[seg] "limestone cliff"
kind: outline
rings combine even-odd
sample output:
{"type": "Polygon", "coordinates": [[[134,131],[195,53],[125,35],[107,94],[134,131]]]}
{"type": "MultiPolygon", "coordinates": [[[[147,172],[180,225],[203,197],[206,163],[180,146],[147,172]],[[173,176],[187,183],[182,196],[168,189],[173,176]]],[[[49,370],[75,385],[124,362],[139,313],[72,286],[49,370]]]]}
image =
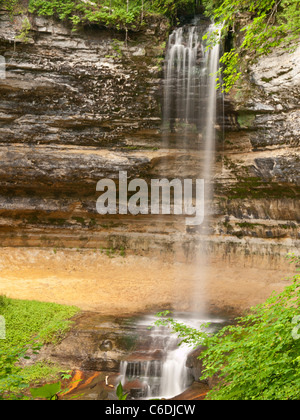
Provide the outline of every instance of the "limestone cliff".
{"type": "Polygon", "coordinates": [[[0,25],[0,53],[6,58],[6,78],[0,82],[1,106],[0,114],[1,162],[0,174],[1,182],[1,220],[3,240],[2,244],[33,244],[51,245],[64,243],[56,240],[61,235],[56,233],[58,229],[64,230],[73,237],[79,247],[86,241],[78,242],[80,235],[77,231],[97,232],[107,232],[111,222],[96,219],[96,182],[103,177],[117,177],[119,170],[127,170],[130,176],[149,172],[156,151],[160,144],[162,64],[168,25],[164,19],[157,17],[147,25],[147,29],[141,33],[129,33],[129,46],[125,45],[124,34],[97,27],[84,28],[80,33],[74,33],[64,24],[39,17],[30,17],[31,29],[26,42],[17,40],[24,16],[17,16],[12,20],[6,12],[2,11],[0,25]],[[56,241],[51,241],[51,232],[55,232],[56,241]]]}
{"type": "MultiPolygon", "coordinates": [[[[169,178],[197,176],[198,156],[192,146],[189,151],[172,147],[165,149],[161,131],[161,110],[163,74],[163,60],[169,28],[163,17],[150,20],[144,32],[130,33],[127,46],[124,41],[124,34],[93,26],[74,33],[63,23],[30,15],[31,29],[25,42],[16,38],[22,27],[23,16],[9,17],[5,11],[0,12],[0,54],[6,58],[6,78],[0,81],[1,104],[0,109],[0,184],[1,188],[0,235],[2,246],[72,247],[78,248],[123,247],[136,252],[177,253],[178,258],[187,259],[198,244],[194,230],[187,231],[182,218],[171,216],[99,216],[96,212],[96,182],[103,177],[117,178],[119,170],[127,170],[130,177],[136,176],[147,179],[165,176],[169,178]]],[[[299,244],[299,201],[300,67],[299,49],[293,54],[277,51],[257,63],[249,72],[248,84],[225,99],[224,113],[220,113],[219,136],[216,164],[214,216],[205,247],[218,261],[230,260],[234,265],[243,256],[243,265],[281,267],[285,254],[296,250],[299,244]]]]}
{"type": "Polygon", "coordinates": [[[225,116],[227,128],[224,145],[224,173],[230,174],[229,181],[225,187],[224,212],[232,216],[235,227],[227,225],[227,232],[233,232],[242,236],[246,235],[272,238],[292,238],[299,239],[299,170],[300,112],[299,108],[300,86],[300,47],[293,54],[289,53],[279,49],[271,55],[261,58],[259,62],[249,70],[248,83],[244,82],[241,89],[234,91],[228,99],[229,105],[225,116]],[[236,219],[244,219],[245,223],[236,219]]]}

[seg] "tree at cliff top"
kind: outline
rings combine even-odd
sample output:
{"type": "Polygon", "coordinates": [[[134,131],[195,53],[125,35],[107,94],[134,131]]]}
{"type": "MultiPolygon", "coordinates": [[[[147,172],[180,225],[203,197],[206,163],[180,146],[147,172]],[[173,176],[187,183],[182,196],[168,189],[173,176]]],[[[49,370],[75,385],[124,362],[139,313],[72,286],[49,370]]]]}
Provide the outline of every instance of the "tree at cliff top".
{"type": "MultiPolygon", "coordinates": [[[[269,54],[275,48],[281,46],[293,51],[299,42],[300,28],[300,9],[299,0],[208,0],[204,0],[207,15],[214,18],[215,22],[223,25],[222,33],[224,38],[230,34],[236,38],[234,43],[237,44],[229,51],[225,52],[221,60],[223,67],[223,89],[226,93],[235,85],[242,75],[243,70],[247,69],[248,65],[253,63],[262,55],[269,54]],[[239,32],[245,33],[243,39],[239,44],[237,36],[239,32]],[[241,28],[241,22],[244,22],[241,28]]],[[[214,36],[211,36],[211,42],[214,43],[214,36]]]]}

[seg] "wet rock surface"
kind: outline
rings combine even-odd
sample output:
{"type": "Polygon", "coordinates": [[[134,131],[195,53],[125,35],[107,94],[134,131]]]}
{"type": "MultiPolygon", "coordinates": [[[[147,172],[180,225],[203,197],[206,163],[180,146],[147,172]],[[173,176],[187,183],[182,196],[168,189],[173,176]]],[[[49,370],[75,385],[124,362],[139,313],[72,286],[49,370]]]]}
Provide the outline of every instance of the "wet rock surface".
{"type": "Polygon", "coordinates": [[[45,346],[34,359],[33,361],[47,360],[67,367],[73,370],[78,370],[90,372],[110,372],[110,374],[118,374],[120,371],[120,361],[131,351],[135,344],[136,337],[134,329],[132,329],[130,319],[126,319],[106,316],[91,312],[84,312],[74,318],[74,323],[71,330],[63,340],[58,344],[45,346]]]}
{"type": "MultiPolygon", "coordinates": [[[[128,393],[128,400],[152,399],[148,389],[149,385],[145,380],[145,368],[150,378],[155,378],[156,387],[151,390],[158,393],[163,379],[163,373],[162,364],[166,357],[166,348],[158,350],[157,345],[163,346],[167,345],[162,341],[157,341],[154,337],[159,338],[161,333],[153,336],[149,328],[155,318],[151,316],[140,314],[130,318],[120,318],[109,316],[105,316],[92,312],[82,312],[73,318],[73,324],[71,329],[59,343],[44,346],[37,355],[31,355],[30,359],[23,361],[24,366],[40,361],[45,361],[56,364],[72,371],[72,380],[65,386],[66,391],[61,394],[60,399],[97,400],[117,400],[116,389],[120,382],[124,380],[122,364],[126,361],[128,378],[123,385],[124,392],[128,393]]],[[[202,366],[198,359],[201,348],[196,351],[192,351],[188,357],[186,365],[191,374],[185,390],[181,395],[166,398],[183,400],[204,399],[206,395],[213,385],[212,381],[199,381],[197,375],[201,373],[202,366]]],[[[163,332],[165,341],[174,340],[170,332],[163,332]]],[[[176,349],[176,337],[175,337],[174,345],[176,349]]]]}

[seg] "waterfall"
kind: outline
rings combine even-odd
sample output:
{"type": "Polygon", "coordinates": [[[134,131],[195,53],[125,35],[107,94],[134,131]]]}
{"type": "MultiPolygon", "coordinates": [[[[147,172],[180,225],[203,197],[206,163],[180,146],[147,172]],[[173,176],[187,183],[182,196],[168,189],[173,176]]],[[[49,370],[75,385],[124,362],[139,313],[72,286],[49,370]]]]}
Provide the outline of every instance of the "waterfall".
{"type": "Polygon", "coordinates": [[[182,345],[175,349],[168,352],[166,359],[163,364],[162,373],[161,390],[161,394],[166,397],[172,397],[180,395],[193,381],[191,377],[190,372],[186,365],[188,355],[192,349],[186,345],[182,345]]]}
{"type": "MultiPolygon", "coordinates": [[[[209,226],[210,209],[213,196],[213,183],[216,141],[217,109],[217,103],[216,74],[219,68],[220,48],[220,43],[216,42],[213,48],[207,49],[202,36],[208,32],[220,35],[220,28],[210,24],[206,21],[200,21],[196,19],[193,24],[175,29],[170,36],[166,57],[165,66],[163,120],[163,135],[165,147],[169,149],[175,146],[176,151],[180,151],[188,157],[191,150],[196,152],[199,164],[198,179],[205,179],[205,222],[201,229],[205,231],[209,226]]],[[[179,395],[187,389],[193,381],[190,371],[187,367],[187,359],[191,349],[188,345],[182,345],[178,348],[179,340],[166,326],[152,330],[148,353],[132,355],[133,359],[122,362],[120,378],[123,385],[130,385],[132,398],[169,398],[179,395]]],[[[205,284],[206,277],[207,255],[200,246],[197,255],[197,280],[189,304],[189,309],[194,314],[184,318],[183,322],[196,328],[207,321],[207,316],[203,317],[204,311],[204,300],[198,299],[205,284]]],[[[198,240],[201,244],[201,233],[198,240]]]]}
{"type": "Polygon", "coordinates": [[[205,184],[204,223],[196,230],[199,231],[196,253],[197,269],[195,287],[189,303],[189,310],[196,312],[205,313],[205,300],[203,296],[207,275],[207,268],[209,263],[204,241],[202,241],[202,237],[209,232],[210,221],[212,213],[213,185],[215,158],[218,96],[217,83],[217,73],[219,69],[221,28],[202,20],[196,19],[193,24],[175,29],[170,36],[166,57],[165,68],[163,124],[165,148],[171,148],[175,146],[176,150],[186,155],[186,166],[180,165],[187,174],[190,170],[189,155],[191,151],[198,154],[198,179],[204,179],[205,184]],[[203,41],[203,34],[214,35],[215,45],[211,48],[207,48],[207,41],[203,41]]]}
{"type": "MultiPolygon", "coordinates": [[[[190,351],[189,346],[178,346],[179,342],[178,337],[171,333],[170,329],[166,327],[156,327],[151,330],[149,349],[143,353],[144,360],[140,360],[140,353],[137,357],[137,360],[125,361],[121,362],[120,371],[120,380],[124,386],[127,382],[131,383],[134,389],[134,397],[141,398],[167,398],[172,397],[181,393],[193,382],[189,370],[186,366],[187,357],[190,351]],[[153,353],[160,355],[152,357],[153,353]]],[[[145,330],[150,324],[154,322],[154,318],[147,317],[140,322],[140,326],[144,326],[145,330]]]]}
{"type": "MultiPolygon", "coordinates": [[[[220,49],[220,41],[211,49],[207,51],[206,58],[206,63],[208,81],[207,84],[207,109],[204,133],[205,143],[205,154],[203,176],[208,185],[207,201],[211,202],[213,194],[211,186],[213,175],[213,168],[215,156],[216,140],[217,109],[217,86],[216,75],[219,69],[220,49]]],[[[209,32],[214,32],[217,28],[213,25],[209,27],[209,32]]]]}
{"type": "MultiPolygon", "coordinates": [[[[130,388],[130,397],[136,399],[167,398],[172,398],[181,394],[193,383],[194,379],[190,370],[187,366],[187,360],[192,348],[186,344],[179,345],[181,341],[176,334],[172,333],[169,327],[162,326],[153,328],[149,332],[149,325],[154,325],[155,317],[146,316],[137,322],[136,328],[138,329],[141,342],[129,359],[121,362],[120,369],[120,375],[118,380],[128,391],[130,388]],[[149,345],[145,349],[145,342],[149,345]]],[[[223,325],[224,320],[220,319],[208,318],[205,319],[193,318],[188,314],[179,314],[174,315],[175,319],[188,326],[198,329],[204,324],[210,323],[210,326],[206,328],[206,332],[212,332],[219,328],[223,325]]]]}

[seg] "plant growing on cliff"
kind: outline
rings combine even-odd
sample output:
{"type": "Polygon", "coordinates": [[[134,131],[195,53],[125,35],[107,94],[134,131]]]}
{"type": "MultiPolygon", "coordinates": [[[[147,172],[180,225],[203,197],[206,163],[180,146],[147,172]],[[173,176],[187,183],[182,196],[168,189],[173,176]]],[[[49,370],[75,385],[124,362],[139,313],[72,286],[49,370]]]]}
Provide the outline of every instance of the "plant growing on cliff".
{"type": "Polygon", "coordinates": [[[28,18],[26,17],[25,17],[22,23],[22,27],[20,33],[15,39],[25,43],[28,43],[29,39],[28,35],[29,35],[31,28],[31,24],[28,18]]]}
{"type": "MultiPolygon", "coordinates": [[[[281,293],[272,295],[265,303],[252,308],[248,315],[237,319],[236,325],[227,326],[214,335],[209,336],[198,330],[190,328],[177,322],[170,318],[163,317],[157,324],[170,325],[174,332],[179,333],[182,341],[196,347],[200,345],[205,347],[200,356],[203,363],[202,379],[207,379],[217,375],[221,381],[208,395],[207,399],[218,400],[298,400],[300,396],[300,323],[299,309],[300,305],[300,274],[292,278],[292,283],[281,293]]],[[[293,257],[295,262],[299,262],[299,258],[293,257]]],[[[160,314],[168,317],[168,312],[160,314]]]]}
{"type": "MultiPolygon", "coordinates": [[[[225,71],[224,75],[223,88],[224,92],[229,92],[239,79],[247,65],[253,63],[262,55],[269,54],[276,47],[283,46],[291,51],[299,39],[300,29],[300,13],[299,0],[204,0],[207,15],[214,18],[215,22],[219,23],[223,25],[222,31],[223,37],[229,36],[233,38],[234,45],[231,50],[226,52],[222,58],[221,62],[225,71]],[[243,39],[240,41],[237,36],[239,32],[245,33],[243,39]]],[[[214,36],[211,36],[211,42],[214,43],[214,36]]]]}
{"type": "Polygon", "coordinates": [[[20,8],[21,4],[21,1],[19,0],[0,0],[0,7],[4,7],[10,14],[16,13],[19,9],[20,13],[22,11],[25,11],[20,8]]]}
{"type": "Polygon", "coordinates": [[[195,13],[200,9],[202,5],[202,1],[196,0],[153,0],[151,6],[153,10],[165,15],[169,17],[173,23],[176,19],[181,13],[185,14],[190,13],[195,13]]]}
{"type": "MultiPolygon", "coordinates": [[[[82,24],[99,24],[121,30],[139,30],[145,23],[146,19],[149,14],[153,14],[166,15],[173,23],[180,12],[192,12],[201,5],[201,0],[100,0],[29,0],[28,7],[29,12],[44,16],[54,17],[63,20],[67,20],[71,21],[75,29],[82,24]]],[[[13,14],[21,4],[23,0],[0,0],[0,5],[4,6],[13,14]]]]}

